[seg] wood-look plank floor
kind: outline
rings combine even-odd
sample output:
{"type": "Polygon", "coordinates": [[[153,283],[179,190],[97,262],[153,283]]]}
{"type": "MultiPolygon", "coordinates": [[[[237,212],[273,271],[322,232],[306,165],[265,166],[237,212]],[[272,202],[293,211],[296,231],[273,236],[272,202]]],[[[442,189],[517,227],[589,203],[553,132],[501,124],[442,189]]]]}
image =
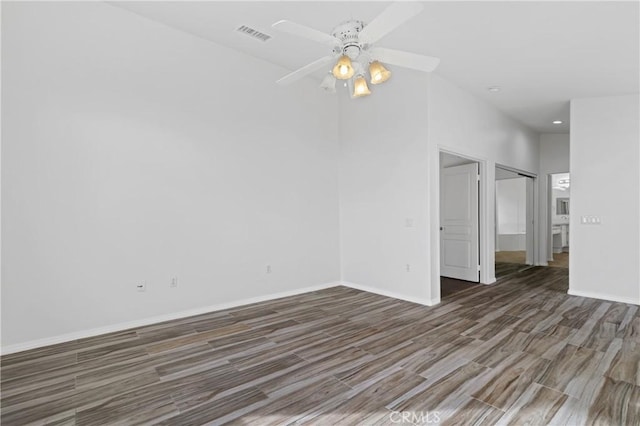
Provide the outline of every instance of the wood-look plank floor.
{"type": "Polygon", "coordinates": [[[569,252],[564,252],[560,253],[553,253],[553,261],[548,261],[548,265],[552,267],[558,267],[567,268],[569,267],[568,262],[569,264],[569,252]]]}
{"type": "Polygon", "coordinates": [[[441,291],[441,297],[447,297],[455,293],[469,289],[476,288],[482,284],[461,280],[445,277],[440,277],[441,291]]]}
{"type": "Polygon", "coordinates": [[[524,264],[514,263],[495,262],[495,275],[498,280],[505,278],[511,275],[519,272],[522,270],[529,268],[529,265],[524,264]]]}
{"type": "Polygon", "coordinates": [[[479,286],[450,295],[439,306],[427,307],[343,287],[335,288],[8,355],[1,358],[1,420],[3,425],[42,424],[72,425],[135,424],[196,425],[205,424],[397,424],[399,411],[425,416],[437,414],[441,424],[560,425],[640,425],[640,314],[638,306],[567,296],[567,270],[559,268],[534,268],[510,276],[491,286],[479,286]]]}
{"type": "Polygon", "coordinates": [[[495,262],[497,263],[526,264],[526,251],[495,251],[495,262]]]}
{"type": "Polygon", "coordinates": [[[497,251],[495,254],[495,275],[497,279],[505,278],[515,273],[523,271],[531,267],[526,264],[526,251],[497,251]]]}

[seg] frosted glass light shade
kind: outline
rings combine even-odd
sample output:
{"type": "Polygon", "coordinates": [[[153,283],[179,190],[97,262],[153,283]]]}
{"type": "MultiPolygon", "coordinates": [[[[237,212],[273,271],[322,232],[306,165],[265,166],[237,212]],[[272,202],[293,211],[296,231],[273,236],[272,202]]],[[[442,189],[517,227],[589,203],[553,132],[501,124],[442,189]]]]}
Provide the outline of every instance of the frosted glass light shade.
{"type": "Polygon", "coordinates": [[[371,93],[367,85],[365,78],[361,75],[360,75],[355,79],[354,84],[354,88],[353,97],[360,97],[370,95],[371,93]]]}
{"type": "Polygon", "coordinates": [[[335,76],[331,73],[328,73],[325,77],[321,83],[320,88],[324,91],[328,93],[335,93],[336,91],[336,80],[335,76]]]}
{"type": "Polygon", "coordinates": [[[391,72],[384,67],[381,63],[377,61],[373,61],[369,66],[369,70],[371,78],[371,84],[379,84],[384,82],[388,80],[391,76],[391,72]]]}
{"type": "Polygon", "coordinates": [[[332,71],[334,76],[338,79],[345,80],[351,78],[354,74],[354,69],[352,65],[351,60],[347,55],[342,55],[338,60],[332,71]]]}

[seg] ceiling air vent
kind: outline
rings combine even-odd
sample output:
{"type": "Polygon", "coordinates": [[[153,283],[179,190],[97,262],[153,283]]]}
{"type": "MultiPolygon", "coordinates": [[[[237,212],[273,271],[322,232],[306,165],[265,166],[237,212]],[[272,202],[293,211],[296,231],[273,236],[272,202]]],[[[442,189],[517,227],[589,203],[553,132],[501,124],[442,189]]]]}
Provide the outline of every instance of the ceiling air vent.
{"type": "Polygon", "coordinates": [[[247,35],[264,42],[268,41],[268,40],[273,37],[269,35],[252,28],[244,25],[242,25],[235,30],[237,31],[247,35]]]}

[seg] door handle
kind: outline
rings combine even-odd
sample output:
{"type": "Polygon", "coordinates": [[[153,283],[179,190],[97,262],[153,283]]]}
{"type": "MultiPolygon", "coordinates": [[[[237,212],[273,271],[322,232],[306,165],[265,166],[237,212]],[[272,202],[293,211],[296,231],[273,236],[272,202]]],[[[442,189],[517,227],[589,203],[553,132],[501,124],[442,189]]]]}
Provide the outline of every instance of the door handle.
{"type": "Polygon", "coordinates": [[[440,231],[442,231],[444,230],[444,227],[440,226],[439,230],[440,228],[440,231]]]}

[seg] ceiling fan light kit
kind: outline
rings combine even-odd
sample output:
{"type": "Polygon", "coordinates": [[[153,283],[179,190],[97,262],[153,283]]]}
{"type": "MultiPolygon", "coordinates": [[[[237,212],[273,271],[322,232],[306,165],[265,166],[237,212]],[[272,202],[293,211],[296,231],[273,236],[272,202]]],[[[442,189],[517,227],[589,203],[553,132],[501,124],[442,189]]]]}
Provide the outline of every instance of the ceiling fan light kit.
{"type": "Polygon", "coordinates": [[[412,17],[421,12],[423,6],[417,2],[397,2],[392,4],[367,25],[361,21],[351,20],[341,23],[329,34],[289,21],[283,20],[272,25],[275,29],[312,40],[332,47],[332,55],[321,58],[279,79],[278,84],[289,84],[310,74],[333,62],[334,66],[319,87],[327,92],[335,93],[336,79],[347,80],[351,92],[351,97],[361,97],[371,94],[365,78],[365,65],[368,69],[371,84],[380,84],[390,79],[391,73],[382,62],[425,72],[432,72],[437,66],[440,59],[394,49],[374,48],[373,44],[412,17]]]}

